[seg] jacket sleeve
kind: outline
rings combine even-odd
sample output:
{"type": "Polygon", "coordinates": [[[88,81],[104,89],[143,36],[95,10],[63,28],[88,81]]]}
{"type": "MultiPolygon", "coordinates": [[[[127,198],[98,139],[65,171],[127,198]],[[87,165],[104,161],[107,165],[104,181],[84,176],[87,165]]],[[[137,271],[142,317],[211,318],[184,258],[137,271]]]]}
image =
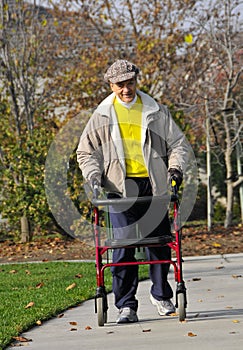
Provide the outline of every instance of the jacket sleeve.
{"type": "Polygon", "coordinates": [[[187,167],[189,152],[190,149],[189,144],[185,136],[173,119],[170,113],[166,107],[164,107],[165,119],[165,137],[167,145],[168,157],[168,169],[175,168],[179,170],[184,173],[187,167]]]}
{"type": "Polygon", "coordinates": [[[76,153],[77,155],[77,160],[80,168],[82,172],[83,176],[86,180],[90,180],[91,176],[95,174],[99,175],[99,181],[101,181],[101,177],[103,170],[103,163],[102,146],[100,137],[99,132],[99,127],[97,127],[97,119],[98,117],[95,113],[90,119],[85,128],[80,138],[76,153]]]}

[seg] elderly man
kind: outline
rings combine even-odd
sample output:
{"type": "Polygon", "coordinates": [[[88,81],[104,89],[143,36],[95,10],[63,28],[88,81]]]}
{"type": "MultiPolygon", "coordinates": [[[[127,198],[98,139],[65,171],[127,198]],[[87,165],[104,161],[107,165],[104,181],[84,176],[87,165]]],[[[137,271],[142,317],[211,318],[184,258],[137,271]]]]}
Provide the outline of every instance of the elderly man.
{"type": "MultiPolygon", "coordinates": [[[[166,193],[168,185],[168,175],[176,179],[177,187],[181,184],[186,163],[188,148],[183,134],[176,125],[166,107],[157,103],[153,98],[137,89],[137,77],[139,70],[136,65],[126,60],[118,60],[110,66],[105,74],[104,79],[110,86],[112,93],[101,102],[91,117],[81,137],[77,150],[77,159],[84,178],[93,186],[97,185],[102,187],[114,196],[130,197],[135,196],[160,196],[166,193]]],[[[110,214],[111,221],[115,238],[129,237],[137,224],[143,235],[170,235],[170,225],[167,213],[161,216],[156,224],[149,219],[142,220],[146,216],[149,209],[149,203],[143,205],[136,203],[123,212],[113,210],[110,214]]],[[[115,297],[115,305],[119,310],[117,323],[138,322],[137,316],[138,302],[136,298],[136,294],[138,283],[138,265],[112,267],[113,283],[113,290],[115,297]]],[[[167,278],[170,264],[150,264],[150,276],[152,283],[150,294],[150,299],[160,315],[168,315],[174,312],[175,308],[171,300],[173,292],[167,278]]],[[[166,246],[161,248],[147,247],[146,252],[149,260],[170,260],[172,251],[166,246]]],[[[135,250],[131,248],[114,249],[112,262],[135,261],[135,250]]]]}

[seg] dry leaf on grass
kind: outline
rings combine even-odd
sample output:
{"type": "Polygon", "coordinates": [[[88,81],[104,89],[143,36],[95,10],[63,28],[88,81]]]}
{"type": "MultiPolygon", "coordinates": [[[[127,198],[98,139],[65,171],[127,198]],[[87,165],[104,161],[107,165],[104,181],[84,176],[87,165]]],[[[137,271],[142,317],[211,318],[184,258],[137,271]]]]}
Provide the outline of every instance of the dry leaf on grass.
{"type": "Polygon", "coordinates": [[[30,308],[34,306],[34,302],[30,302],[25,306],[25,310],[26,309],[30,308]]]}
{"type": "Polygon", "coordinates": [[[72,289],[76,287],[76,283],[73,283],[67,287],[66,290],[67,291],[72,289]]]}

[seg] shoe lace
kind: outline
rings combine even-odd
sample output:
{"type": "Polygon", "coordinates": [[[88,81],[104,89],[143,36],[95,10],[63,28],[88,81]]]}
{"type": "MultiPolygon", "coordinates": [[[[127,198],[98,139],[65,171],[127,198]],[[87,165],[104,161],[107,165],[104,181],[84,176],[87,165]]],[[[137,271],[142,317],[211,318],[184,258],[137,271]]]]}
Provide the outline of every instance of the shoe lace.
{"type": "Polygon", "coordinates": [[[172,302],[169,300],[163,300],[162,303],[163,306],[167,308],[173,307],[172,306],[172,302]]]}

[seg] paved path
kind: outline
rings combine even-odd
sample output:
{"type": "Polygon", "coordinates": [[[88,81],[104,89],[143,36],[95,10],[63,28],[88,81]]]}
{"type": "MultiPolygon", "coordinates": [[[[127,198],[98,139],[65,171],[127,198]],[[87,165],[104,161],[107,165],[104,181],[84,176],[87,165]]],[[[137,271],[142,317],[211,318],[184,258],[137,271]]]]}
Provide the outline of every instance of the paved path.
{"type": "MultiPolygon", "coordinates": [[[[139,308],[138,312],[139,322],[135,324],[119,325],[115,323],[117,312],[113,305],[113,294],[109,295],[108,323],[103,327],[97,327],[97,316],[94,312],[94,301],[90,300],[77,307],[65,312],[63,318],[55,318],[23,334],[22,335],[33,340],[26,345],[27,350],[78,350],[82,349],[89,350],[120,350],[132,349],[147,350],[167,349],[194,350],[218,350],[234,350],[243,349],[243,254],[236,255],[199,257],[193,258],[185,258],[183,270],[187,289],[188,303],[186,322],[181,323],[176,316],[161,317],[157,313],[155,307],[150,304],[149,297],[150,281],[140,282],[138,292],[139,308]],[[78,325],[71,325],[70,322],[76,322],[78,325]]],[[[171,271],[170,281],[175,289],[173,273],[171,271]]]]}

